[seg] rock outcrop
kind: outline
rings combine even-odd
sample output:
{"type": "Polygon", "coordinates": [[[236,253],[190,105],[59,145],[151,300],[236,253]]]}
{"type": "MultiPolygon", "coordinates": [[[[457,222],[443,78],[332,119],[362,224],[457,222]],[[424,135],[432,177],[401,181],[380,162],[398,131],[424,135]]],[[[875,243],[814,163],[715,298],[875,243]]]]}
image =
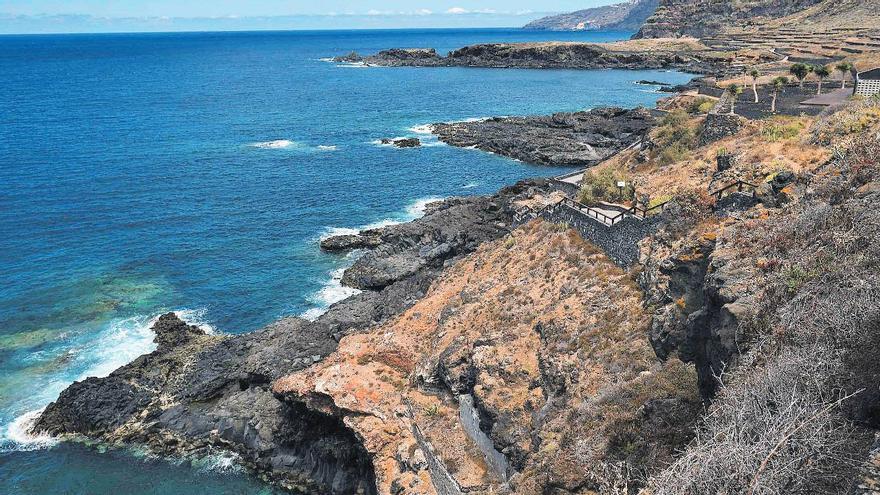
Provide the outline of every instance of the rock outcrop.
{"type": "Polygon", "coordinates": [[[444,143],[460,147],[470,147],[531,163],[547,165],[589,166],[640,140],[655,122],[655,113],[642,108],[630,110],[615,108],[600,108],[590,111],[554,114],[549,116],[499,117],[484,120],[434,124],[430,128],[444,143]]]}
{"type": "Polygon", "coordinates": [[[660,0],[659,5],[654,14],[649,17],[634,38],[663,38],[681,36],[693,36],[699,38],[716,34],[731,26],[742,27],[759,25],[769,19],[780,18],[803,10],[829,0],[760,0],[745,2],[734,2],[727,0],[660,0]]]}
{"type": "Polygon", "coordinates": [[[654,13],[660,0],[629,0],[624,2],[540,18],[527,24],[523,29],[530,30],[561,31],[608,30],[636,31],[654,13]]]}
{"type": "Polygon", "coordinates": [[[338,350],[321,363],[275,382],[274,391],[290,402],[301,402],[314,411],[338,417],[361,437],[374,465],[380,493],[496,493],[510,489],[514,493],[577,492],[644,483],[644,476],[668,464],[674,451],[690,440],[690,427],[702,408],[695,390],[693,369],[674,361],[660,365],[645,338],[648,320],[641,307],[641,295],[628,275],[572,230],[535,220],[504,238],[485,244],[444,272],[418,303],[396,318],[367,332],[343,339],[338,350]],[[624,464],[639,475],[621,474],[624,464]]]}
{"type": "Polygon", "coordinates": [[[717,65],[716,54],[710,53],[707,48],[694,40],[671,39],[667,40],[644,40],[609,43],[555,42],[479,44],[457,49],[444,56],[429,48],[384,50],[376,54],[353,59],[350,54],[337,61],[357,62],[373,66],[402,67],[479,67],[551,69],[599,69],[608,68],[631,69],[675,69],[696,73],[708,72],[717,65]]]}
{"type": "Polygon", "coordinates": [[[396,139],[384,138],[379,142],[386,145],[392,145],[399,148],[413,148],[420,147],[422,142],[417,138],[398,138],[396,139]]]}
{"type": "MultiPolygon", "coordinates": [[[[274,393],[270,385],[279,378],[314,365],[336,349],[341,338],[384,322],[422,298],[443,267],[467,255],[483,243],[510,233],[519,202],[548,191],[545,180],[513,185],[490,197],[446,200],[430,206],[421,220],[364,233],[375,242],[362,241],[358,247],[374,246],[375,250],[361,258],[345,276],[367,290],[331,307],[328,312],[314,322],[289,317],[256,332],[241,335],[207,336],[199,328],[185,324],[173,314],[162,315],[153,326],[157,349],[102,378],[91,378],[72,384],[42,413],[33,430],[59,435],[84,435],[101,441],[143,444],[159,454],[204,455],[219,450],[235,453],[243,465],[293,491],[328,494],[376,494],[373,466],[358,436],[336,415],[326,413],[274,393]]],[[[327,245],[351,247],[352,243],[342,240],[327,245]]]]}

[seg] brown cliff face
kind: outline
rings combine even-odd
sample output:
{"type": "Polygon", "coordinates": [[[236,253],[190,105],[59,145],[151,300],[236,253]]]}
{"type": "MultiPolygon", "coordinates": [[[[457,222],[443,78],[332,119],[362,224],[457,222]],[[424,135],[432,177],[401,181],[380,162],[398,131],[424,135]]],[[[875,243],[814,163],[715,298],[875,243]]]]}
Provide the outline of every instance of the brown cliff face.
{"type": "Polygon", "coordinates": [[[572,491],[606,489],[624,483],[638,486],[640,477],[669,463],[673,451],[690,440],[689,427],[700,410],[693,369],[673,360],[661,366],[646,339],[648,317],[642,309],[640,293],[630,276],[567,228],[534,221],[504,239],[484,245],[477,252],[448,269],[417,304],[397,318],[367,333],[343,338],[338,351],[311,368],[275,381],[273,391],[289,400],[341,418],[357,434],[372,457],[380,493],[497,492],[507,485],[516,493],[542,493],[552,486],[572,491]]]}
{"type": "Polygon", "coordinates": [[[753,25],[767,20],[786,16],[801,11],[825,0],[754,0],[746,2],[735,2],[728,0],[661,0],[656,12],[647,19],[635,38],[657,38],[681,36],[690,36],[701,37],[714,34],[727,27],[753,25]]]}

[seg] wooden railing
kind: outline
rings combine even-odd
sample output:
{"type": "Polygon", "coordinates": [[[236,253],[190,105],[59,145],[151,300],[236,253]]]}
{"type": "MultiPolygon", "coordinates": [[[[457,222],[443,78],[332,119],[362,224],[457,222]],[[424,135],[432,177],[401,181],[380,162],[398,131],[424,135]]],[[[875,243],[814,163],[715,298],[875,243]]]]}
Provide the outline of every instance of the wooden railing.
{"type": "Polygon", "coordinates": [[[734,188],[736,188],[736,192],[743,192],[744,189],[749,188],[754,192],[758,186],[754,184],[741,180],[739,180],[709,194],[716,197],[717,201],[721,199],[725,192],[729,191],[734,188]]]}
{"type": "Polygon", "coordinates": [[[643,219],[647,218],[651,214],[659,209],[661,212],[665,210],[666,206],[670,203],[671,200],[666,200],[656,205],[649,207],[643,207],[638,205],[634,205],[631,210],[632,214],[643,219]]]}
{"type": "Polygon", "coordinates": [[[604,212],[566,197],[561,202],[583,213],[587,216],[596,220],[608,226],[612,226],[625,218],[628,212],[620,212],[616,215],[612,216],[605,213],[604,212]]]}

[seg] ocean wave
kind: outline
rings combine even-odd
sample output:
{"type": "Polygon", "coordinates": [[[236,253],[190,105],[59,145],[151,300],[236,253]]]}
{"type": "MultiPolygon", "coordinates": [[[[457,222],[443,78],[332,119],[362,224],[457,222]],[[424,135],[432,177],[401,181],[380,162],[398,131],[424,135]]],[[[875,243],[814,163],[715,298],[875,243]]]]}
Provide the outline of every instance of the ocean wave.
{"type": "Polygon", "coordinates": [[[343,286],[341,282],[344,271],[353,263],[353,259],[345,265],[331,271],[327,280],[324,281],[321,288],[306,299],[315,306],[301,313],[300,317],[310,321],[314,321],[326,312],[334,304],[356,294],[362,292],[354,288],[343,286]]]}
{"type": "MultiPolygon", "coordinates": [[[[299,314],[302,318],[313,321],[325,313],[334,304],[360,292],[359,290],[341,285],[341,281],[345,270],[350,267],[361,253],[356,251],[348,254],[341,263],[341,265],[329,272],[320,289],[306,298],[314,306],[299,314]]],[[[406,206],[400,214],[358,227],[327,227],[318,238],[322,240],[332,236],[345,235],[354,235],[364,231],[408,222],[424,216],[429,204],[444,199],[440,197],[432,196],[417,199],[406,206]]]]}
{"type": "Polygon", "coordinates": [[[337,151],[338,147],[335,145],[318,145],[316,150],[323,151],[337,151]]]}
{"type": "Polygon", "coordinates": [[[242,470],[240,463],[240,456],[231,452],[220,452],[195,459],[192,463],[199,471],[204,472],[228,473],[239,472],[242,470]]]}
{"type": "Polygon", "coordinates": [[[346,63],[340,63],[335,66],[338,68],[370,68],[371,66],[365,63],[361,62],[350,62],[346,63]]]}
{"type": "Polygon", "coordinates": [[[82,380],[89,377],[104,377],[140,356],[155,350],[156,345],[153,341],[155,335],[151,328],[161,315],[157,314],[150,316],[136,316],[112,321],[90,344],[84,358],[92,363],[80,375],[76,380],[82,380]]]}
{"type": "Polygon", "coordinates": [[[196,326],[209,335],[217,335],[218,333],[214,326],[207,322],[206,316],[207,314],[207,308],[201,308],[199,309],[185,309],[173,311],[179,318],[187,323],[187,324],[196,326]]]}
{"type": "Polygon", "coordinates": [[[422,135],[429,135],[433,134],[432,128],[433,124],[420,124],[422,125],[417,125],[409,128],[408,130],[414,133],[422,135]]]}
{"type": "Polygon", "coordinates": [[[478,187],[480,184],[477,182],[471,182],[462,186],[462,189],[472,189],[478,187]]]}
{"type": "Polygon", "coordinates": [[[38,419],[44,408],[28,412],[18,417],[8,425],[0,439],[0,453],[18,451],[29,451],[47,449],[57,444],[58,440],[46,433],[31,434],[30,431],[38,419]]]}
{"type": "Polygon", "coordinates": [[[289,148],[293,146],[298,143],[291,140],[283,139],[273,140],[269,141],[252,143],[247,146],[260,149],[284,149],[289,148]]]}
{"type": "MultiPolygon", "coordinates": [[[[104,377],[142,355],[155,350],[153,326],[164,311],[155,314],[113,319],[96,333],[74,343],[68,348],[61,351],[64,355],[63,359],[53,357],[57,361],[67,363],[53,371],[35,392],[12,407],[11,416],[18,415],[7,426],[0,426],[0,452],[34,450],[48,448],[57,442],[47,434],[33,434],[28,433],[46,405],[56,398],[58,394],[73,382],[83,380],[89,377],[104,377]],[[29,408],[38,408],[21,414],[19,412],[29,408]]],[[[173,312],[188,323],[197,326],[209,334],[215,334],[216,330],[205,319],[207,309],[181,309],[173,312]]],[[[41,359],[52,359],[53,356],[46,355],[41,359]]]]}

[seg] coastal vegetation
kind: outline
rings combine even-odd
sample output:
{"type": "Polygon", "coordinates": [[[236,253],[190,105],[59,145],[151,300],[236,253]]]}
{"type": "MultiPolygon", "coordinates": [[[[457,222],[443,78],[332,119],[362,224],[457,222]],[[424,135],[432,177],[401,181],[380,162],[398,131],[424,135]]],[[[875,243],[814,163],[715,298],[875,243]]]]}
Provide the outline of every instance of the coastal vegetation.
{"type": "MultiPolygon", "coordinates": [[[[705,39],[638,39],[599,47],[578,43],[491,44],[465,47],[444,57],[429,49],[389,50],[363,60],[383,65],[546,67],[687,66],[717,71],[718,77],[697,78],[651,110],[610,108],[540,116],[502,117],[431,125],[441,141],[538,163],[589,167],[554,179],[522,181],[491,196],[451,198],[432,204],[418,220],[323,239],[323,250],[359,254],[341,276],[341,285],[360,291],[312,322],[291,317],[247,336],[214,336],[165,314],[155,326],[157,349],[109,376],[75,383],[41,414],[36,431],[89,435],[110,442],[143,442],[158,451],[175,454],[227,449],[235,451],[247,467],[293,491],[339,494],[469,493],[645,495],[762,494],[862,495],[861,487],[879,486],[880,378],[880,210],[880,98],[852,99],[808,114],[796,97],[813,97],[805,82],[812,72],[820,95],[830,66],[795,63],[769,50],[707,50],[712,38],[757,13],[787,21],[825,16],[825,0],[702,2],[698,13],[686,2],[669,0],[642,29],[640,36],[702,33],[705,39]],[[608,204],[625,220],[615,223],[598,214],[605,201],[659,207],[652,215],[608,204]],[[738,100],[750,77],[755,102],[738,100]],[[785,95],[789,73],[799,82],[785,95]],[[710,23],[682,22],[710,16],[710,23]],[[771,58],[758,69],[754,59],[771,58]]],[[[777,27],[779,36],[808,36],[777,27]]]]}
{"type": "Polygon", "coordinates": [[[620,203],[632,200],[635,193],[634,186],[629,176],[620,170],[607,168],[597,171],[589,171],[584,175],[579,196],[579,201],[585,204],[590,205],[603,201],[620,203]],[[626,184],[622,188],[618,185],[622,183],[626,184]]]}

